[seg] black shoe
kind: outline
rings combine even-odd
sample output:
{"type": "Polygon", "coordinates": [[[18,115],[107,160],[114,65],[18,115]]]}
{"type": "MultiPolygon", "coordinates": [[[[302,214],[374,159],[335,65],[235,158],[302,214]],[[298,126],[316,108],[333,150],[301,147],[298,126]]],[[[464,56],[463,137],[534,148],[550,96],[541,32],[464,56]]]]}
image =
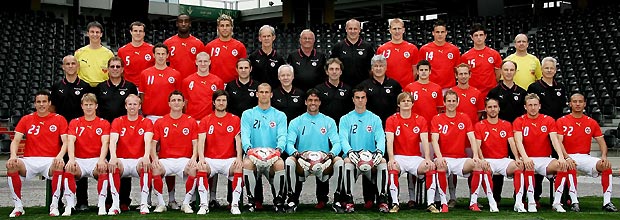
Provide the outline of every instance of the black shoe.
{"type": "Polygon", "coordinates": [[[614,204],[610,202],[611,203],[608,203],[602,207],[603,210],[609,212],[618,212],[618,210],[614,205],[614,204]]]}
{"type": "Polygon", "coordinates": [[[334,202],[332,205],[333,210],[337,213],[345,213],[345,207],[343,207],[342,203],[338,202],[334,202]]]}
{"type": "Polygon", "coordinates": [[[285,208],[285,212],[288,213],[295,213],[297,208],[297,207],[296,203],[292,202],[288,202],[290,203],[286,204],[284,208],[285,208]]]}
{"type": "Polygon", "coordinates": [[[83,204],[79,205],[74,209],[77,211],[84,211],[89,209],[89,207],[87,205],[83,204]]]}
{"type": "Polygon", "coordinates": [[[210,209],[216,209],[221,207],[221,206],[217,200],[211,200],[208,205],[210,209]]]}

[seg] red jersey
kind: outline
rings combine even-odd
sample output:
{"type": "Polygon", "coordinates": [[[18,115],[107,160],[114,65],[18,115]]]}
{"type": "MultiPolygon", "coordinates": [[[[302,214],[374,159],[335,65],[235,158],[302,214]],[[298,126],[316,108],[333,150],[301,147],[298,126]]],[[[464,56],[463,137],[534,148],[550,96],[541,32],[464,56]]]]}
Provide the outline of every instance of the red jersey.
{"type": "Polygon", "coordinates": [[[527,114],[516,118],[513,124],[513,130],[516,132],[522,132],[524,149],[529,157],[547,157],[551,156],[552,148],[549,134],[552,132],[557,132],[556,124],[553,118],[547,115],[539,114],[537,118],[533,119],[529,118],[527,114]]]}
{"type": "Polygon", "coordinates": [[[160,144],[159,158],[191,158],[193,151],[193,140],[197,141],[198,125],[195,119],[188,115],[184,114],[179,119],[172,119],[168,113],[162,118],[156,121],[154,127],[154,135],[153,140],[158,141],[160,144]]]}
{"type": "Polygon", "coordinates": [[[391,42],[387,42],[380,46],[377,50],[376,54],[382,54],[387,60],[387,68],[386,73],[387,77],[391,78],[397,81],[403,88],[410,83],[414,82],[413,74],[414,68],[418,58],[418,49],[415,45],[410,43],[404,40],[401,44],[395,44],[391,42]]]}
{"type": "Polygon", "coordinates": [[[472,124],[473,124],[479,121],[478,112],[484,111],[484,97],[482,97],[480,91],[475,88],[471,86],[467,89],[462,89],[457,86],[450,88],[458,94],[459,102],[456,110],[459,112],[462,112],[468,115],[471,120],[472,124]]]}
{"type": "Polygon", "coordinates": [[[465,149],[469,144],[469,141],[467,135],[468,132],[473,132],[473,127],[469,118],[465,113],[457,112],[455,117],[452,118],[448,117],[445,113],[437,115],[432,119],[431,126],[431,133],[438,133],[440,137],[438,143],[443,157],[459,158],[463,158],[467,157],[465,149]]]}
{"type": "Polygon", "coordinates": [[[447,42],[442,46],[437,46],[434,42],[430,42],[420,48],[418,60],[428,60],[431,64],[431,70],[430,81],[437,83],[440,87],[444,88],[448,88],[452,87],[456,85],[454,69],[460,62],[460,52],[458,48],[451,43],[447,42]]]}
{"type": "Polygon", "coordinates": [[[500,119],[497,124],[492,124],[487,120],[483,120],[479,122],[474,125],[475,135],[477,140],[481,140],[481,144],[480,148],[485,158],[495,159],[508,158],[508,139],[513,137],[512,126],[510,122],[500,119]]]}
{"type": "Polygon", "coordinates": [[[180,90],[181,83],[180,80],[180,73],[171,67],[167,67],[163,70],[159,70],[153,66],[144,70],[142,74],[140,90],[144,95],[144,99],[142,103],[142,110],[144,115],[153,115],[162,116],[170,112],[168,101],[169,94],[176,90],[180,90]]]}
{"type": "Polygon", "coordinates": [[[26,157],[56,157],[59,153],[61,149],[61,141],[60,136],[67,134],[67,120],[62,116],[55,113],[49,113],[47,116],[43,117],[38,116],[36,112],[23,116],[18,123],[15,129],[15,131],[23,134],[26,141],[23,156],[26,157]]]}
{"type": "Polygon", "coordinates": [[[499,53],[495,50],[491,48],[485,46],[485,48],[481,50],[477,50],[472,48],[461,56],[461,63],[467,63],[470,67],[471,77],[469,81],[470,85],[480,90],[482,94],[486,97],[486,94],[497,85],[495,70],[501,68],[502,59],[499,53]]]}
{"type": "Polygon", "coordinates": [[[217,76],[213,74],[209,74],[206,76],[201,76],[196,73],[194,73],[183,80],[181,88],[187,103],[186,113],[194,118],[200,119],[212,113],[213,111],[212,96],[215,91],[224,89],[224,82],[217,76]]]}
{"type": "Polygon", "coordinates": [[[591,141],[593,137],[599,137],[603,136],[601,129],[597,122],[593,119],[589,117],[584,115],[580,118],[576,118],[569,114],[564,116],[557,120],[558,134],[563,135],[563,144],[565,149],[568,154],[590,154],[591,146],[591,141]]]}
{"type": "Polygon", "coordinates": [[[131,158],[136,159],[141,157],[145,155],[145,150],[144,133],[153,133],[153,125],[151,120],[139,115],[135,121],[130,121],[126,116],[122,116],[117,118],[112,122],[111,129],[110,133],[115,133],[119,134],[119,138],[117,143],[116,152],[118,158],[131,158]]]}
{"type": "Polygon", "coordinates": [[[104,119],[97,117],[91,121],[87,121],[82,115],[82,117],[74,119],[69,123],[68,134],[76,137],[74,145],[74,156],[77,158],[99,158],[101,153],[102,142],[101,137],[110,134],[110,125],[108,121],[104,119]]]}
{"type": "Polygon", "coordinates": [[[153,66],[155,64],[155,60],[153,54],[153,45],[145,42],[143,44],[137,47],[134,46],[130,43],[127,44],[118,49],[118,55],[123,61],[125,65],[124,68],[124,78],[128,81],[133,83],[139,87],[140,80],[142,71],[149,67],[153,66]]]}
{"type": "Polygon", "coordinates": [[[204,45],[202,41],[192,35],[187,38],[181,38],[177,35],[174,35],[163,42],[168,47],[169,51],[169,55],[170,67],[171,67],[177,70],[181,73],[181,80],[190,75],[197,72],[197,68],[195,60],[197,54],[204,51],[204,45]]]}
{"type": "Polygon", "coordinates": [[[235,144],[235,136],[240,133],[240,118],[237,116],[227,112],[224,117],[219,118],[214,114],[210,114],[202,119],[199,126],[199,133],[206,133],[205,149],[204,156],[213,159],[224,159],[233,158],[237,156],[235,144]]]}
{"type": "Polygon", "coordinates": [[[210,68],[210,72],[211,72],[219,77],[225,82],[229,82],[237,79],[238,75],[236,68],[236,62],[241,58],[247,58],[247,52],[245,46],[239,41],[235,39],[232,39],[228,41],[223,41],[218,38],[205,45],[205,51],[210,54],[211,63],[210,68]]]}
{"type": "Polygon", "coordinates": [[[427,84],[423,84],[416,81],[410,84],[405,87],[404,92],[408,92],[412,94],[413,98],[413,105],[412,112],[423,116],[427,121],[429,127],[430,123],[433,117],[439,113],[437,107],[443,107],[442,91],[441,87],[435,83],[431,82],[427,84]]]}
{"type": "Polygon", "coordinates": [[[385,132],[389,132],[394,133],[394,138],[393,147],[394,155],[417,156],[423,156],[420,150],[421,142],[420,133],[428,133],[427,122],[422,116],[412,113],[411,118],[404,119],[398,112],[387,118],[385,132]]]}

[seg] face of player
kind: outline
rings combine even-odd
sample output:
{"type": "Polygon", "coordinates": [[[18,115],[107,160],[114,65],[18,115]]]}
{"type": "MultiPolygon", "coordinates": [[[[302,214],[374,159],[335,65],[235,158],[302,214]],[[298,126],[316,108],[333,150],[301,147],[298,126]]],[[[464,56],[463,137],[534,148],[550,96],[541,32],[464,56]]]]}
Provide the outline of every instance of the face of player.
{"type": "Polygon", "coordinates": [[[176,23],[178,29],[178,33],[183,33],[181,34],[189,33],[189,32],[191,25],[191,21],[189,16],[187,15],[182,15],[178,17],[176,23]]]}
{"type": "Polygon", "coordinates": [[[309,32],[305,31],[307,32],[302,32],[302,33],[299,40],[301,47],[301,48],[306,49],[312,49],[314,46],[315,41],[315,37],[313,33],[309,32]]]}
{"type": "Polygon", "coordinates": [[[543,78],[552,79],[555,75],[557,70],[555,65],[554,63],[550,61],[547,61],[542,64],[542,66],[543,78]]]}
{"type": "Polygon", "coordinates": [[[536,117],[539,113],[540,108],[540,104],[538,99],[529,99],[527,100],[526,101],[525,108],[526,110],[528,115],[532,117],[536,117]]]}
{"type": "Polygon", "coordinates": [[[247,79],[250,77],[251,67],[250,62],[248,61],[242,61],[237,64],[237,68],[236,69],[240,79],[247,79]]]}
{"type": "Polygon", "coordinates": [[[77,74],[78,64],[78,63],[76,58],[72,56],[68,56],[63,59],[63,63],[62,68],[66,75],[72,75],[70,76],[77,74]]]}
{"type": "Polygon", "coordinates": [[[339,64],[334,62],[329,65],[327,70],[326,73],[327,74],[330,81],[339,81],[340,77],[342,74],[342,70],[339,64]]]}
{"type": "MultiPolygon", "coordinates": [[[[348,40],[349,39],[358,39],[359,37],[360,31],[361,33],[360,22],[358,21],[351,21],[353,22],[348,22],[350,23],[346,25],[346,31],[348,40]]],[[[354,43],[356,42],[351,42],[354,43]]]]}
{"type": "Polygon", "coordinates": [[[433,30],[432,34],[434,38],[434,41],[438,43],[444,43],[447,35],[447,31],[445,26],[436,26],[433,30]]]}
{"type": "Polygon", "coordinates": [[[109,78],[117,79],[121,77],[123,73],[123,69],[124,69],[122,64],[121,61],[116,60],[109,62],[108,70],[109,78]]]}
{"type": "Polygon", "coordinates": [[[271,47],[273,46],[273,42],[275,39],[275,37],[269,28],[265,28],[259,35],[259,42],[261,42],[262,46],[265,47],[271,47]]]}
{"type": "Polygon", "coordinates": [[[464,67],[460,67],[456,69],[456,76],[459,84],[463,85],[467,85],[471,75],[468,68],[464,67]]]}
{"type": "Polygon", "coordinates": [[[584,96],[580,95],[573,95],[571,98],[569,105],[573,113],[582,113],[586,105],[584,96]]]}
{"type": "Polygon", "coordinates": [[[374,77],[378,78],[386,76],[385,75],[385,74],[387,67],[385,62],[376,62],[372,65],[371,69],[374,77]]]}
{"type": "Polygon", "coordinates": [[[183,96],[179,95],[171,95],[169,99],[169,106],[171,109],[171,111],[176,111],[180,112],[182,111],[185,104],[183,96]]]}
{"type": "Polygon", "coordinates": [[[39,115],[44,115],[48,113],[49,113],[49,107],[51,104],[51,102],[49,100],[49,96],[45,95],[39,95],[35,97],[35,107],[39,115]]]}
{"type": "Polygon", "coordinates": [[[527,37],[528,36],[522,35],[524,34],[520,34],[515,37],[515,49],[519,52],[526,52],[529,44],[527,37]]]}
{"type": "Polygon", "coordinates": [[[219,36],[224,39],[228,39],[232,37],[232,31],[233,27],[230,21],[226,20],[221,20],[223,21],[220,21],[217,28],[219,36]]]}
{"type": "Polygon", "coordinates": [[[404,28],[404,24],[400,22],[393,22],[390,27],[389,31],[392,37],[392,40],[395,41],[402,41],[403,39],[403,34],[405,30],[404,28]]]}
{"type": "Polygon", "coordinates": [[[165,48],[156,48],[154,51],[154,55],[156,63],[157,64],[161,65],[165,65],[168,57],[168,53],[165,48]]]}
{"type": "Polygon", "coordinates": [[[473,33],[473,35],[471,35],[471,38],[474,43],[475,46],[480,46],[485,45],[485,41],[487,36],[485,33],[485,32],[480,30],[473,33]]]}
{"type": "Polygon", "coordinates": [[[293,73],[290,68],[282,68],[282,69],[278,74],[278,79],[283,87],[287,87],[292,86],[292,82],[294,78],[294,77],[293,73]]]}
{"type": "Polygon", "coordinates": [[[203,73],[207,73],[209,70],[210,63],[211,63],[209,55],[205,54],[201,54],[196,57],[196,64],[199,72],[203,73]]]}
{"type": "Polygon", "coordinates": [[[96,114],[97,105],[95,102],[89,101],[85,101],[81,103],[81,106],[85,116],[95,116],[96,114]]]}
{"type": "Polygon", "coordinates": [[[502,68],[502,75],[504,80],[507,81],[512,81],[516,72],[516,69],[514,64],[510,62],[506,62],[501,68],[502,68]]]}
{"type": "Polygon", "coordinates": [[[446,111],[453,112],[455,112],[458,105],[458,103],[457,96],[454,94],[450,94],[445,97],[444,104],[446,107],[446,111]]]}
{"type": "Polygon", "coordinates": [[[367,100],[366,93],[365,91],[357,91],[356,93],[355,91],[353,98],[353,102],[355,106],[356,109],[365,109],[366,107],[367,100]]]}
{"type": "Polygon", "coordinates": [[[145,34],[144,27],[145,26],[140,26],[134,25],[136,26],[132,26],[130,33],[132,37],[132,41],[136,42],[140,42],[144,41],[145,34]]]}
{"type": "Polygon", "coordinates": [[[305,102],[305,105],[306,103],[308,113],[313,114],[313,115],[318,113],[321,102],[319,98],[319,97],[314,94],[309,96],[308,96],[305,102]]]}
{"type": "Polygon", "coordinates": [[[133,116],[137,116],[141,107],[141,105],[139,101],[139,98],[135,97],[133,97],[127,99],[125,105],[126,111],[127,109],[127,114],[133,116]]]}
{"type": "Polygon", "coordinates": [[[265,104],[270,104],[270,100],[272,96],[272,92],[270,88],[266,86],[259,86],[257,90],[257,95],[259,103],[260,104],[267,105],[265,104]]]}
{"type": "Polygon", "coordinates": [[[219,112],[223,112],[226,111],[227,105],[227,97],[223,95],[219,96],[212,102],[214,102],[215,110],[219,112]]]}
{"type": "Polygon", "coordinates": [[[489,100],[491,101],[488,101],[486,106],[485,108],[487,116],[487,118],[497,118],[499,113],[500,108],[499,107],[498,102],[494,100],[489,100]]]}
{"type": "Polygon", "coordinates": [[[430,67],[427,65],[420,65],[418,69],[418,75],[420,80],[428,80],[430,76],[430,67]]]}
{"type": "Polygon", "coordinates": [[[413,104],[413,103],[410,97],[409,96],[405,96],[405,98],[404,98],[398,103],[398,107],[399,107],[401,111],[411,111],[413,104]]]}
{"type": "Polygon", "coordinates": [[[103,34],[101,29],[97,27],[90,27],[88,31],[88,36],[91,44],[100,44],[101,42],[101,38],[103,34]]]}

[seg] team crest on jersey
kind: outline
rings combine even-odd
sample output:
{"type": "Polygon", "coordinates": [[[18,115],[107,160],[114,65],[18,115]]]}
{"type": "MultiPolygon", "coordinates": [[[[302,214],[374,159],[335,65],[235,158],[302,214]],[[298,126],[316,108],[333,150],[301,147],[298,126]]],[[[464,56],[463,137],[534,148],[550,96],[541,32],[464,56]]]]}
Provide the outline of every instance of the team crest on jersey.
{"type": "Polygon", "coordinates": [[[125,91],[120,91],[119,94],[123,96],[124,94],[125,96],[125,91]]]}
{"type": "Polygon", "coordinates": [[[196,54],[196,48],[194,47],[193,46],[190,50],[192,54],[196,54]]]}
{"type": "Polygon", "coordinates": [[[293,102],[297,103],[298,102],[298,98],[293,98],[293,102]]]}
{"type": "Polygon", "coordinates": [[[270,65],[271,67],[275,67],[276,64],[273,62],[271,62],[270,65]]]}
{"type": "Polygon", "coordinates": [[[557,96],[561,96],[561,92],[558,91],[557,94],[557,96]]]}
{"type": "Polygon", "coordinates": [[[460,123],[456,126],[460,129],[458,130],[463,130],[465,126],[464,127],[464,123],[460,123]]]}
{"type": "Polygon", "coordinates": [[[174,83],[175,81],[174,77],[169,77],[168,80],[169,83],[174,83]]]}
{"type": "Polygon", "coordinates": [[[97,135],[101,135],[103,131],[102,130],[101,128],[97,128],[95,131],[97,135]]]}
{"type": "Polygon", "coordinates": [[[547,132],[547,127],[545,126],[541,126],[541,131],[543,132],[547,132]]]}
{"type": "Polygon", "coordinates": [[[407,51],[406,52],[405,51],[403,55],[405,58],[409,58],[410,57],[410,53],[407,51]]]}
{"type": "Polygon", "coordinates": [[[189,132],[189,128],[183,128],[182,132],[184,135],[188,135],[190,131],[189,132]]]}
{"type": "Polygon", "coordinates": [[[519,97],[518,96],[514,96],[514,100],[517,101],[519,100],[519,97]]]}
{"type": "Polygon", "coordinates": [[[145,54],[144,58],[146,61],[150,61],[152,57],[151,56],[150,54],[145,54]]]}
{"type": "Polygon", "coordinates": [[[372,132],[372,126],[370,125],[369,124],[366,128],[367,132],[372,132]]]}
{"type": "Polygon", "coordinates": [[[437,98],[438,95],[437,92],[432,92],[431,94],[432,98],[437,98]]]}
{"type": "Polygon", "coordinates": [[[232,53],[233,56],[237,56],[238,55],[238,51],[235,49],[233,49],[231,53],[232,53]]]}
{"type": "Polygon", "coordinates": [[[416,126],[416,127],[413,128],[413,132],[416,134],[418,134],[420,132],[420,128],[416,126]]]}
{"type": "Polygon", "coordinates": [[[324,135],[325,133],[326,135],[326,131],[327,131],[325,127],[323,127],[320,129],[320,133],[324,135]]]}
{"type": "Polygon", "coordinates": [[[213,91],[216,91],[217,89],[216,85],[212,84],[211,87],[212,92],[213,91]]]}
{"type": "Polygon", "coordinates": [[[493,57],[490,57],[487,59],[489,63],[493,64],[494,62],[494,61],[493,57]]]}
{"type": "Polygon", "coordinates": [[[499,131],[501,132],[499,133],[501,138],[505,138],[507,133],[505,132],[507,131],[501,130],[503,131],[499,131]]]}
{"type": "Polygon", "coordinates": [[[317,66],[317,63],[316,62],[312,62],[311,65],[313,66],[317,66]]]}
{"type": "Polygon", "coordinates": [[[452,60],[454,56],[453,53],[448,53],[447,56],[447,58],[451,60],[451,58],[452,60]]]}
{"type": "Polygon", "coordinates": [[[140,135],[143,135],[144,133],[144,129],[140,128],[138,131],[139,136],[140,135]]]}
{"type": "Polygon", "coordinates": [[[476,103],[476,99],[477,98],[473,97],[471,99],[470,97],[470,102],[475,105],[476,103]]]}
{"type": "Polygon", "coordinates": [[[274,121],[271,121],[269,124],[269,125],[271,128],[275,128],[276,124],[274,121]]]}
{"type": "Polygon", "coordinates": [[[385,93],[389,93],[388,94],[392,91],[389,89],[384,90],[387,92],[385,93]]]}
{"type": "Polygon", "coordinates": [[[584,131],[585,131],[586,134],[590,134],[591,132],[591,128],[590,127],[586,127],[584,131]]]}
{"type": "Polygon", "coordinates": [[[56,125],[51,125],[49,128],[49,129],[51,132],[55,132],[57,129],[56,125]]]}
{"type": "Polygon", "coordinates": [[[234,129],[233,126],[229,125],[228,127],[227,125],[227,132],[231,133],[231,131],[232,133],[234,129]]]}
{"type": "Polygon", "coordinates": [[[250,97],[254,97],[254,92],[250,92],[249,95],[250,97]]]}
{"type": "Polygon", "coordinates": [[[80,91],[75,91],[75,93],[74,91],[75,95],[80,95],[80,91]]]}

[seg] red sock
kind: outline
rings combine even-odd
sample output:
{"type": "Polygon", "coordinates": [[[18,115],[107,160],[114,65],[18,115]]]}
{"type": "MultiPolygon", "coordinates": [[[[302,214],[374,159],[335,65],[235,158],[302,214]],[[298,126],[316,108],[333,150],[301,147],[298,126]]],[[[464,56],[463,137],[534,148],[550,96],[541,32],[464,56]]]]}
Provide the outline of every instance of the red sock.
{"type": "MultiPolygon", "coordinates": [[[[483,172],[483,176],[484,174],[487,178],[485,179],[488,180],[489,185],[491,190],[493,190],[493,182],[492,177],[493,179],[493,174],[489,171],[485,171],[487,172],[483,172]]],[[[487,187],[482,187],[485,189],[485,193],[487,193],[486,188],[487,187]]]]}
{"type": "Polygon", "coordinates": [[[186,185],[185,183],[186,189],[186,193],[188,193],[195,187],[194,182],[194,181],[196,178],[196,176],[193,176],[189,175],[186,181],[186,185]]]}
{"type": "Polygon", "coordinates": [[[58,171],[53,171],[52,182],[52,194],[53,196],[56,192],[56,190],[60,189],[62,186],[62,184],[60,185],[61,187],[58,187],[59,181],[59,177],[62,182],[63,172],[62,170],[56,170],[58,171]]]}
{"type": "MultiPolygon", "coordinates": [[[[66,172],[64,172],[63,175],[63,179],[66,179],[68,183],[69,190],[73,193],[76,193],[76,184],[75,177],[72,173],[66,172]]],[[[67,190],[66,188],[65,190],[67,190]]]]}
{"type": "Polygon", "coordinates": [[[610,181],[610,177],[612,173],[612,170],[610,169],[605,169],[607,170],[603,170],[601,175],[601,180],[603,193],[607,192],[607,190],[609,187],[610,181]]]}
{"type": "Polygon", "coordinates": [[[22,182],[19,173],[16,171],[17,172],[7,173],[7,175],[9,178],[9,180],[13,186],[13,189],[16,196],[21,199],[21,194],[22,182]]]}
{"type": "Polygon", "coordinates": [[[158,193],[163,194],[163,183],[162,176],[158,175],[154,175],[153,178],[153,187],[158,193]]]}
{"type": "Polygon", "coordinates": [[[445,193],[447,192],[447,184],[448,186],[447,180],[446,171],[437,171],[438,177],[438,181],[440,189],[445,193]]]}
{"type": "Polygon", "coordinates": [[[535,182],[536,182],[534,177],[534,173],[536,173],[532,170],[526,170],[524,173],[524,180],[525,178],[524,185],[525,185],[524,188],[526,192],[530,184],[528,179],[529,179],[530,176],[532,179],[532,188],[536,187],[535,186],[535,182]]]}
{"type": "Polygon", "coordinates": [[[518,193],[520,188],[521,188],[521,180],[523,172],[523,171],[518,169],[514,171],[513,178],[514,179],[513,183],[514,189],[514,193],[516,194],[518,193]]]}
{"type": "Polygon", "coordinates": [[[397,189],[399,186],[399,179],[398,181],[399,175],[399,171],[397,170],[389,170],[388,173],[389,177],[388,178],[388,186],[391,185],[392,180],[393,178],[393,183],[396,187],[397,189]]]}
{"type": "MultiPolygon", "coordinates": [[[[145,173],[144,170],[145,169],[140,169],[139,173],[140,177],[140,187],[143,188],[145,183],[144,180],[144,175],[147,174],[147,178],[148,176],[150,180],[151,175],[152,177],[150,170],[149,171],[145,173]]],[[[146,183],[147,184],[147,188],[151,187],[150,186],[150,184],[146,183]]]]}
{"type": "Polygon", "coordinates": [[[206,190],[207,189],[209,188],[208,178],[209,180],[207,173],[205,172],[199,172],[201,171],[197,172],[197,176],[198,178],[203,177],[203,184],[206,190]]]}
{"type": "Polygon", "coordinates": [[[559,188],[562,181],[564,180],[564,183],[568,182],[566,178],[567,176],[567,172],[563,171],[558,171],[555,178],[554,185],[554,191],[557,191],[559,188]]]}
{"type": "Polygon", "coordinates": [[[98,177],[98,181],[97,190],[99,194],[100,192],[100,195],[103,187],[103,185],[105,180],[109,180],[109,176],[106,172],[105,174],[99,174],[98,177]]]}
{"type": "Polygon", "coordinates": [[[480,174],[483,172],[481,171],[473,171],[471,176],[470,189],[470,193],[472,193],[472,194],[477,191],[480,184],[480,174]]]}
{"type": "Polygon", "coordinates": [[[166,176],[165,179],[166,179],[166,183],[168,191],[169,192],[171,192],[175,187],[175,178],[176,180],[175,176],[166,176]]]}
{"type": "Polygon", "coordinates": [[[113,173],[114,174],[112,174],[115,187],[117,192],[120,193],[120,184],[121,186],[120,179],[120,169],[118,168],[116,168],[113,173]]]}
{"type": "MultiPolygon", "coordinates": [[[[575,169],[570,169],[572,170],[568,170],[567,173],[568,174],[572,175],[573,176],[568,176],[568,178],[571,178],[573,182],[575,190],[576,189],[577,189],[578,182],[577,181],[577,173],[575,169]]],[[[570,184],[570,182],[568,179],[566,180],[567,184],[570,184]]]]}
{"type": "Polygon", "coordinates": [[[434,178],[434,174],[438,173],[437,172],[436,170],[430,170],[425,173],[426,178],[425,185],[427,190],[431,187],[433,178],[434,178]]]}
{"type": "MultiPolygon", "coordinates": [[[[233,192],[236,188],[238,183],[240,179],[242,180],[243,176],[243,173],[234,173],[232,184],[232,186],[233,192]]],[[[244,187],[244,181],[241,181],[239,182],[241,182],[241,186],[240,186],[241,188],[244,187]]]]}

